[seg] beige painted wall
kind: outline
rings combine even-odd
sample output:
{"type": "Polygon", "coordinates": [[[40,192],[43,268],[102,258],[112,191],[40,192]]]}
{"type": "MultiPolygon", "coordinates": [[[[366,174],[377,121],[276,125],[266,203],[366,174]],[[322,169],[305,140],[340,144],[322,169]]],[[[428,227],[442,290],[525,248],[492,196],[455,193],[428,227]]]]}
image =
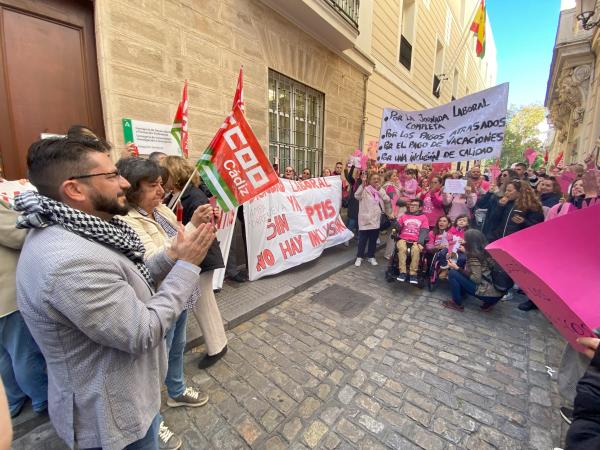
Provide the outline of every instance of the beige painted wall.
{"type": "Polygon", "coordinates": [[[454,69],[458,69],[459,78],[457,88],[457,98],[486,88],[485,77],[485,58],[483,61],[475,55],[475,40],[471,32],[465,40],[465,26],[469,26],[472,19],[474,3],[469,1],[465,2],[464,20],[461,16],[461,2],[457,0],[431,0],[428,7],[426,2],[416,1],[416,20],[411,71],[399,63],[399,49],[403,0],[375,0],[371,56],[377,61],[374,73],[369,79],[368,86],[365,137],[365,144],[373,140],[378,140],[382,112],[385,107],[414,110],[433,107],[451,101],[454,69]],[[432,87],[437,39],[444,45],[443,71],[448,76],[448,80],[442,82],[440,99],[433,96],[432,87]],[[447,40],[446,31],[446,16],[450,19],[450,32],[447,40]]]}
{"type": "Polygon", "coordinates": [[[119,150],[124,145],[121,123],[123,117],[163,123],[171,123],[181,94],[184,79],[189,81],[190,123],[192,156],[196,157],[207,145],[229,111],[240,65],[244,64],[246,115],[263,148],[267,150],[268,139],[267,86],[269,67],[325,93],[324,150],[324,167],[332,167],[336,160],[344,158],[356,148],[360,135],[364,96],[364,77],[346,62],[257,0],[129,0],[103,0],[96,2],[96,30],[102,98],[107,136],[119,150]]]}

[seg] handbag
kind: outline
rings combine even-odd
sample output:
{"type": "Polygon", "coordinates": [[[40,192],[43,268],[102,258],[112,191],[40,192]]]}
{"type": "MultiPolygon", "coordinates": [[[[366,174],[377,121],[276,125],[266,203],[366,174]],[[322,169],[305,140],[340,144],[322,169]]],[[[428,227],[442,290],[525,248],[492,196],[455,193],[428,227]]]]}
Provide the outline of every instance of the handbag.
{"type": "Polygon", "coordinates": [[[492,284],[495,289],[503,293],[505,293],[511,289],[514,285],[514,282],[511,278],[502,268],[496,261],[490,258],[489,261],[490,277],[483,275],[483,278],[487,281],[492,284]]]}
{"type": "Polygon", "coordinates": [[[383,231],[388,229],[392,225],[392,221],[382,210],[380,218],[380,231],[383,231]]]}

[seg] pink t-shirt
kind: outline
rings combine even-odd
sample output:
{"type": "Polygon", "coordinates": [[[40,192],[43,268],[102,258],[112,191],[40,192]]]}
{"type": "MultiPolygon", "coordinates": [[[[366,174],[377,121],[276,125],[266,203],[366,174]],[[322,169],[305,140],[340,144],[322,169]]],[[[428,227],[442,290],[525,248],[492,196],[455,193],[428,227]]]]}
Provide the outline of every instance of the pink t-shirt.
{"type": "Polygon", "coordinates": [[[449,248],[452,248],[458,241],[463,242],[464,240],[464,235],[466,230],[459,229],[453,226],[454,227],[451,227],[448,233],[449,235],[448,239],[449,243],[449,248]]]}
{"type": "Polygon", "coordinates": [[[401,230],[400,239],[405,240],[411,242],[417,242],[419,238],[420,230],[421,228],[428,229],[429,227],[429,223],[427,218],[424,214],[416,215],[404,214],[398,218],[398,224],[402,227],[401,230]]]}

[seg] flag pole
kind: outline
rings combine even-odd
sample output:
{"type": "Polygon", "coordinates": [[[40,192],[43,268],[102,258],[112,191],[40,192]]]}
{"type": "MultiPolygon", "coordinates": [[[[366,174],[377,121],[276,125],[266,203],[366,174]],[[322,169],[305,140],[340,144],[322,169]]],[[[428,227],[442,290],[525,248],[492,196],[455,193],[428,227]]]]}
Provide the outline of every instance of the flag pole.
{"type": "MultiPolygon", "coordinates": [[[[451,65],[448,66],[447,74],[449,75],[456,64],[458,59],[462,53],[463,48],[463,44],[464,44],[469,35],[471,25],[475,17],[480,6],[480,0],[477,0],[475,8],[468,21],[456,51],[456,55],[451,65]]],[[[446,81],[450,78],[447,77],[440,81],[438,88],[438,93],[441,89],[442,81],[446,81]]],[[[486,21],[487,24],[487,18],[486,21]]]]}
{"type": "Polygon", "coordinates": [[[183,188],[177,195],[172,198],[168,206],[172,211],[174,211],[178,202],[182,195],[191,183],[192,179],[197,172],[199,176],[199,174],[195,166],[191,174],[183,188]]]}

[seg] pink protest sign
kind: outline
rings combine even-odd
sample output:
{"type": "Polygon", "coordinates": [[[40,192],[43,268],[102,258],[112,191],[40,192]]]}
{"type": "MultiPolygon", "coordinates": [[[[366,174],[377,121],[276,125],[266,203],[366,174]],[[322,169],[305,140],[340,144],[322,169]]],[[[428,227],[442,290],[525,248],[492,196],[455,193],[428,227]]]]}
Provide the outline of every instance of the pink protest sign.
{"type": "Polygon", "coordinates": [[[561,188],[561,192],[566,193],[564,194],[568,193],[568,189],[575,179],[576,179],[577,175],[575,172],[568,171],[564,171],[557,179],[557,181],[561,188]]]}
{"type": "Polygon", "coordinates": [[[377,159],[378,141],[373,140],[368,142],[366,153],[368,159],[375,160],[377,159]]]}
{"type": "Polygon", "coordinates": [[[594,336],[592,330],[600,326],[600,254],[598,250],[600,246],[600,204],[567,214],[526,229],[494,242],[486,248],[492,256],[524,291],[531,300],[535,303],[561,334],[577,351],[583,351],[583,347],[576,342],[577,337],[594,336]]]}
{"type": "Polygon", "coordinates": [[[524,151],[523,155],[527,160],[530,166],[533,162],[534,162],[537,156],[537,152],[530,147],[529,147],[524,151]]]}
{"type": "Polygon", "coordinates": [[[489,168],[489,180],[490,184],[495,184],[496,180],[501,172],[499,167],[499,163],[497,160],[496,163],[489,168]]]}
{"type": "Polygon", "coordinates": [[[397,203],[399,199],[399,195],[396,193],[395,193],[392,198],[391,203],[392,201],[393,216],[395,217],[399,216],[398,215],[399,206],[397,204],[397,203]]]}

